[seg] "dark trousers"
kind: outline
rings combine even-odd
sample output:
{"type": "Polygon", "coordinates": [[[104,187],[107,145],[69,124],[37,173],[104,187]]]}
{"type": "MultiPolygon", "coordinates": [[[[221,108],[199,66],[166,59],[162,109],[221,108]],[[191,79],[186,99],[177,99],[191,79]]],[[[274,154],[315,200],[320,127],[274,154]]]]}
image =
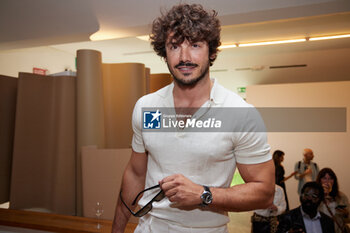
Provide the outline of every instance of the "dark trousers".
{"type": "Polygon", "coordinates": [[[268,222],[252,222],[252,233],[270,233],[271,229],[270,228],[270,223],[268,222]]]}
{"type": "Polygon", "coordinates": [[[261,216],[255,213],[254,214],[251,218],[252,225],[251,232],[254,233],[275,233],[277,229],[277,217],[271,216],[272,217],[267,217],[261,216]]]}

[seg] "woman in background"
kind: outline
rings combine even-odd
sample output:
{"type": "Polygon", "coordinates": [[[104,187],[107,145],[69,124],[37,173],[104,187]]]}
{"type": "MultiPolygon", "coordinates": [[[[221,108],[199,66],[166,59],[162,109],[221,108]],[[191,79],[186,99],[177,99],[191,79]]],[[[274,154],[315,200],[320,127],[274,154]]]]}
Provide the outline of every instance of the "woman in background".
{"type": "Polygon", "coordinates": [[[329,216],[334,220],[335,230],[336,233],[347,233],[349,229],[346,229],[346,223],[350,221],[349,216],[349,204],[347,196],[343,193],[339,191],[338,180],[337,182],[337,177],[333,170],[329,168],[323,168],[319,173],[316,182],[320,183],[324,189],[325,196],[324,201],[320,205],[318,209],[329,216]]]}
{"type": "Polygon", "coordinates": [[[280,150],[276,150],[273,154],[273,158],[275,166],[275,183],[281,187],[282,187],[284,192],[286,204],[286,211],[290,210],[289,209],[289,206],[287,194],[286,190],[285,181],[294,176],[295,172],[294,172],[287,177],[284,177],[285,173],[284,166],[283,168],[282,161],[283,163],[285,153],[284,152],[280,150]]]}

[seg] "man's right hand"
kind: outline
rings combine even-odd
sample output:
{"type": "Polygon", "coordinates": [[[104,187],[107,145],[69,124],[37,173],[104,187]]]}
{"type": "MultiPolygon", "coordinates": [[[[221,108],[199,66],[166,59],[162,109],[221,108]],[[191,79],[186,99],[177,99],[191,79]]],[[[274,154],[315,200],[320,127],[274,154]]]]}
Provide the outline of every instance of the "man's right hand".
{"type": "Polygon", "coordinates": [[[312,169],[310,168],[308,168],[304,173],[305,175],[310,174],[312,173],[312,169]]]}

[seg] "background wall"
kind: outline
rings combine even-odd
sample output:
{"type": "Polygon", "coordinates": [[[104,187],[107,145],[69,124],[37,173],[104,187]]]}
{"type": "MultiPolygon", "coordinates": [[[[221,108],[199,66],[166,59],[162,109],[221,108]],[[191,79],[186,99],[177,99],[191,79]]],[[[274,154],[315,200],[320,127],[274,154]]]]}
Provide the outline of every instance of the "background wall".
{"type": "MultiPolygon", "coordinates": [[[[313,42],[304,47],[296,44],[263,46],[257,47],[234,48],[225,50],[220,52],[217,59],[211,69],[211,77],[217,78],[219,82],[229,89],[237,93],[237,87],[243,87],[261,84],[311,82],[330,81],[341,81],[350,80],[350,66],[347,64],[350,59],[350,48],[335,48],[322,49],[315,47],[317,42],[313,42]],[[305,63],[306,67],[291,68],[269,69],[270,66],[300,65],[305,63]]],[[[76,43],[60,45],[38,47],[27,49],[0,51],[0,74],[17,77],[18,72],[32,72],[33,67],[46,68],[52,74],[68,69],[75,71],[75,64],[76,50],[86,48],[101,51],[103,63],[141,63],[150,68],[152,74],[159,73],[168,73],[168,69],[164,61],[155,54],[151,49],[148,41],[140,42],[144,45],[135,48],[130,46],[138,40],[137,38],[126,38],[124,39],[76,43]],[[129,53],[133,51],[146,51],[138,53],[129,53]],[[118,49],[113,47],[118,44],[118,49]]]]}
{"type": "Polygon", "coordinates": [[[18,77],[18,72],[26,72],[33,73],[33,67],[35,67],[48,70],[50,74],[61,72],[65,70],[76,70],[75,61],[75,54],[71,54],[48,46],[44,46],[40,47],[37,47],[25,49],[7,50],[0,52],[0,74],[6,75],[14,77],[18,77]]]}
{"type": "MultiPolygon", "coordinates": [[[[277,149],[279,149],[285,152],[285,161],[283,162],[287,176],[294,171],[294,167],[295,163],[303,158],[302,154],[303,148],[309,148],[313,149],[315,155],[314,160],[318,165],[321,170],[324,167],[329,167],[333,169],[337,175],[340,188],[347,196],[350,196],[350,182],[348,178],[350,174],[349,168],[350,134],[349,130],[350,114],[350,81],[345,81],[341,82],[304,83],[296,84],[281,84],[269,85],[249,86],[247,89],[247,101],[258,107],[347,107],[347,132],[341,133],[290,133],[286,132],[278,133],[268,133],[268,140],[272,148],[271,152],[277,149]]],[[[287,192],[291,209],[299,205],[299,199],[297,193],[297,180],[292,178],[286,182],[287,192]]]]}
{"type": "MultiPolygon", "coordinates": [[[[264,49],[260,47],[244,48],[234,48],[235,53],[229,53],[228,50],[221,51],[211,70],[211,77],[217,78],[219,82],[232,91],[237,92],[237,87],[247,86],[247,100],[257,106],[320,106],[324,107],[337,106],[349,106],[350,95],[348,82],[334,82],[330,83],[325,81],[340,81],[349,79],[350,67],[347,63],[350,59],[350,48],[314,49],[302,50],[295,45],[295,49],[287,49],[281,44],[264,49]],[[269,69],[269,66],[289,65],[306,63],[306,67],[297,68],[269,69]],[[232,66],[228,69],[221,66],[223,60],[232,62],[232,66]],[[236,70],[240,68],[248,68],[245,70],[236,70]]],[[[302,151],[304,147],[311,147],[315,152],[315,161],[322,167],[328,165],[335,169],[339,177],[341,188],[350,195],[350,183],[346,181],[346,165],[347,153],[350,148],[344,143],[350,139],[348,134],[344,135],[338,133],[330,134],[325,133],[321,134],[307,133],[302,134],[292,133],[269,133],[269,140],[273,150],[280,149],[286,152],[284,165],[287,173],[292,172],[295,162],[302,158],[302,151]]],[[[44,46],[34,48],[0,51],[0,74],[17,77],[19,72],[32,72],[33,67],[48,69],[50,73],[56,73],[68,69],[75,71],[75,53],[68,52],[59,46],[44,46]]],[[[123,51],[111,51],[107,53],[102,53],[102,60],[109,63],[118,62],[140,62],[151,68],[152,73],[168,72],[167,66],[162,59],[157,58],[159,62],[155,63],[152,58],[156,56],[153,51],[142,54],[127,54],[123,51]]],[[[298,204],[296,189],[296,180],[292,179],[286,182],[292,208],[298,204]]],[[[124,41],[138,39],[130,39],[111,40],[107,43],[119,43],[123,45],[124,41]]],[[[87,43],[98,46],[98,42],[81,43],[81,48],[88,47],[87,43]]]]}
{"type": "Polygon", "coordinates": [[[218,58],[211,71],[213,77],[217,77],[220,83],[233,91],[237,91],[237,87],[242,87],[261,84],[288,83],[335,81],[344,81],[350,79],[350,67],[348,62],[350,59],[350,48],[343,49],[309,50],[306,51],[302,50],[286,51],[282,44],[277,46],[268,46],[269,50],[263,52],[261,47],[241,48],[233,55],[225,50],[219,53],[218,58]],[[305,67],[270,69],[270,66],[300,65],[302,64],[308,65],[305,67]],[[220,65],[220,60],[229,60],[232,64],[230,69],[223,69],[220,65]],[[244,68],[247,70],[236,70],[244,68]]]}

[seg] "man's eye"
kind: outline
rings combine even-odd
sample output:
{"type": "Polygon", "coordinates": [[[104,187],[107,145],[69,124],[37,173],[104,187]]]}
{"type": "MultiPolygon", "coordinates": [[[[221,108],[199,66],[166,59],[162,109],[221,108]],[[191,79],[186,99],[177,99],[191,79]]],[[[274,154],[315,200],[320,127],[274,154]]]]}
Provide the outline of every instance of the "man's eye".
{"type": "Polygon", "coordinates": [[[195,48],[201,47],[197,44],[193,44],[192,46],[195,48]]]}
{"type": "Polygon", "coordinates": [[[178,48],[178,46],[176,45],[172,45],[171,48],[173,50],[178,48]]]}

